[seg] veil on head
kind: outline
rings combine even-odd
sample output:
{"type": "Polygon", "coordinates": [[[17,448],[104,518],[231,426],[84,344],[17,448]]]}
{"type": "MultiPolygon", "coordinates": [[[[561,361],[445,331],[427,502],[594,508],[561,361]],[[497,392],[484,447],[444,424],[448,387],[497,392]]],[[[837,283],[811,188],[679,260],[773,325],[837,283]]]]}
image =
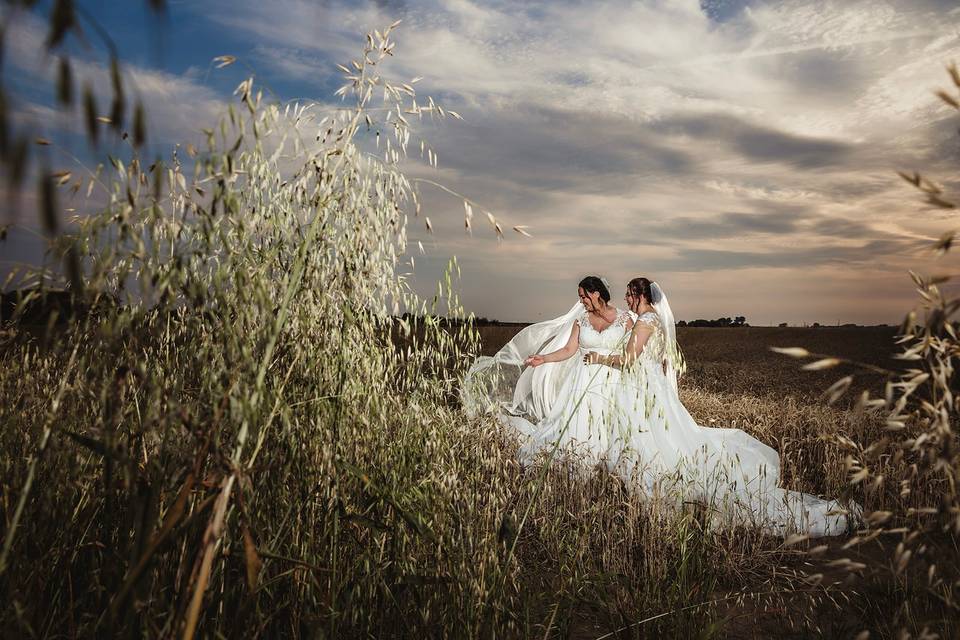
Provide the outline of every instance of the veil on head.
{"type": "Polygon", "coordinates": [[[657,282],[652,282],[650,286],[651,294],[651,304],[656,311],[664,332],[665,346],[665,354],[667,361],[667,374],[676,391],[678,387],[678,377],[682,375],[685,370],[685,365],[681,351],[677,342],[675,318],[665,293],[657,282]]]}

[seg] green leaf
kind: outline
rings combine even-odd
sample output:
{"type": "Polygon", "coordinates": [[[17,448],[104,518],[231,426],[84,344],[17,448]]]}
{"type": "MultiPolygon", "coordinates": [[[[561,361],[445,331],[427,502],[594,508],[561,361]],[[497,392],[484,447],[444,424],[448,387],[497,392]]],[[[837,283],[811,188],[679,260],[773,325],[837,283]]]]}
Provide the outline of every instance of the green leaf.
{"type": "Polygon", "coordinates": [[[59,229],[58,218],[56,211],[54,179],[49,171],[44,170],[40,179],[40,194],[41,215],[44,228],[47,233],[52,236],[56,235],[59,229]]]}
{"type": "Polygon", "coordinates": [[[146,133],[145,112],[142,102],[138,101],[134,111],[133,130],[133,143],[135,147],[142,147],[146,141],[146,133]]]}
{"type": "Polygon", "coordinates": [[[112,56],[110,65],[111,69],[111,79],[114,95],[110,115],[111,125],[115,131],[121,131],[126,105],[122,79],[117,58],[112,56]]]}

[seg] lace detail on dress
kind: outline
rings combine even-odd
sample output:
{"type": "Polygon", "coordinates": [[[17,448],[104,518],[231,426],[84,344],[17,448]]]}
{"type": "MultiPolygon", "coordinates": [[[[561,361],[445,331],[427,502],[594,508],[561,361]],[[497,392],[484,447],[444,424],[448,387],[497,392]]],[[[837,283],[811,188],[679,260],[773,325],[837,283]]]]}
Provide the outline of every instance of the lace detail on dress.
{"type": "Polygon", "coordinates": [[[647,311],[642,314],[637,318],[637,322],[645,324],[652,326],[655,330],[661,328],[661,324],[660,319],[657,313],[651,311],[647,311]]]}
{"type": "Polygon", "coordinates": [[[581,328],[581,329],[588,328],[597,333],[602,333],[615,326],[621,327],[625,327],[630,317],[630,313],[626,310],[618,309],[617,314],[614,320],[609,326],[604,329],[599,331],[592,326],[589,317],[589,313],[585,309],[578,318],[577,321],[581,328]]]}
{"type": "Polygon", "coordinates": [[[648,311],[643,313],[637,318],[636,322],[649,326],[653,329],[653,333],[648,339],[640,355],[641,360],[648,361],[659,365],[665,356],[666,352],[665,338],[660,319],[657,313],[648,311]]]}
{"type": "Polygon", "coordinates": [[[628,312],[618,309],[614,321],[604,329],[599,331],[591,324],[588,312],[584,311],[577,319],[580,329],[580,347],[587,350],[596,350],[602,353],[611,353],[624,347],[627,331],[626,325],[631,316],[628,312]]]}

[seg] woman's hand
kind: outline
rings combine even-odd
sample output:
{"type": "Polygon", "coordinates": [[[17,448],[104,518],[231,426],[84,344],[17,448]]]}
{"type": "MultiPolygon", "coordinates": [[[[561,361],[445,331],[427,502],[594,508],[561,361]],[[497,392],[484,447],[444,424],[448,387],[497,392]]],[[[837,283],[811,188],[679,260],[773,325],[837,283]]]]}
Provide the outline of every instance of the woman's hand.
{"type": "Polygon", "coordinates": [[[536,367],[541,365],[546,362],[545,358],[541,355],[534,355],[529,357],[524,360],[524,364],[525,364],[531,367],[536,367]]]}
{"type": "Polygon", "coordinates": [[[587,351],[584,356],[583,362],[588,365],[595,364],[604,364],[603,360],[603,356],[596,352],[592,351],[587,351]]]}

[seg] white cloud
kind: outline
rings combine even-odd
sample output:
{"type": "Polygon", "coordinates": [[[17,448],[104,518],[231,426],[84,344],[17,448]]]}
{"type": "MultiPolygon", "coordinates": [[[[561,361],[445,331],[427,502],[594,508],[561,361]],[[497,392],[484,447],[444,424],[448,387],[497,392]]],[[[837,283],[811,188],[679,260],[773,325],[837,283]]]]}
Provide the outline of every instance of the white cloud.
{"type": "MultiPolygon", "coordinates": [[[[120,66],[124,76],[129,120],[136,100],[143,101],[147,115],[148,141],[162,145],[165,153],[175,143],[197,138],[202,127],[211,127],[227,105],[224,97],[202,83],[196,68],[191,68],[183,75],[128,64],[120,66]]],[[[52,133],[60,128],[78,132],[83,130],[82,115],[79,107],[64,113],[51,108],[42,96],[52,90],[56,72],[56,58],[47,54],[44,44],[47,27],[31,13],[23,13],[17,16],[15,29],[11,29],[7,52],[10,65],[19,72],[19,80],[28,83],[32,93],[39,95],[18,105],[17,117],[52,133]]],[[[104,58],[74,56],[71,61],[74,84],[75,103],[79,104],[82,87],[88,82],[101,102],[97,105],[103,114],[108,114],[112,92],[109,69],[104,58]]]]}
{"type": "MultiPolygon", "coordinates": [[[[339,75],[333,64],[357,56],[364,32],[403,19],[387,75],[400,80],[425,76],[418,88],[463,113],[467,121],[429,128],[428,136],[441,154],[441,172],[418,170],[481,202],[510,224],[530,223],[536,238],[492,247],[489,240],[463,238],[460,205],[448,196],[428,195],[439,242],[416,227],[411,231],[438,255],[418,260],[420,281],[436,277],[445,253],[458,253],[466,269],[465,300],[481,315],[518,319],[541,317],[544,305],[562,311],[576,275],[600,270],[620,279],[646,270],[677,284],[685,297],[716,303],[710,289],[746,277],[763,285],[738,289],[742,304],[723,315],[772,309],[766,297],[776,281],[805,292],[805,273],[821,282],[820,312],[863,321],[864,300],[857,287],[881,283],[898,289],[871,313],[884,321],[912,295],[905,267],[928,264],[918,253],[918,239],[937,235],[943,219],[915,216],[917,197],[896,178],[893,170],[919,168],[947,177],[955,166],[944,145],[957,128],[931,91],[948,83],[943,64],[960,57],[959,9],[945,0],[757,0],[710,5],[705,13],[699,0],[627,2],[418,0],[369,2],[220,0],[184,8],[251,43],[244,55],[266,78],[277,76],[322,100],[339,75]],[[483,283],[508,281],[521,263],[523,272],[510,294],[483,283]]],[[[197,122],[213,117],[222,98],[199,84],[196,72],[183,77],[133,68],[129,74],[151,104],[157,139],[179,138],[197,122]]],[[[706,306],[677,304],[697,315],[710,315],[706,306]]],[[[806,320],[798,303],[783,320],[806,320]]]]}

